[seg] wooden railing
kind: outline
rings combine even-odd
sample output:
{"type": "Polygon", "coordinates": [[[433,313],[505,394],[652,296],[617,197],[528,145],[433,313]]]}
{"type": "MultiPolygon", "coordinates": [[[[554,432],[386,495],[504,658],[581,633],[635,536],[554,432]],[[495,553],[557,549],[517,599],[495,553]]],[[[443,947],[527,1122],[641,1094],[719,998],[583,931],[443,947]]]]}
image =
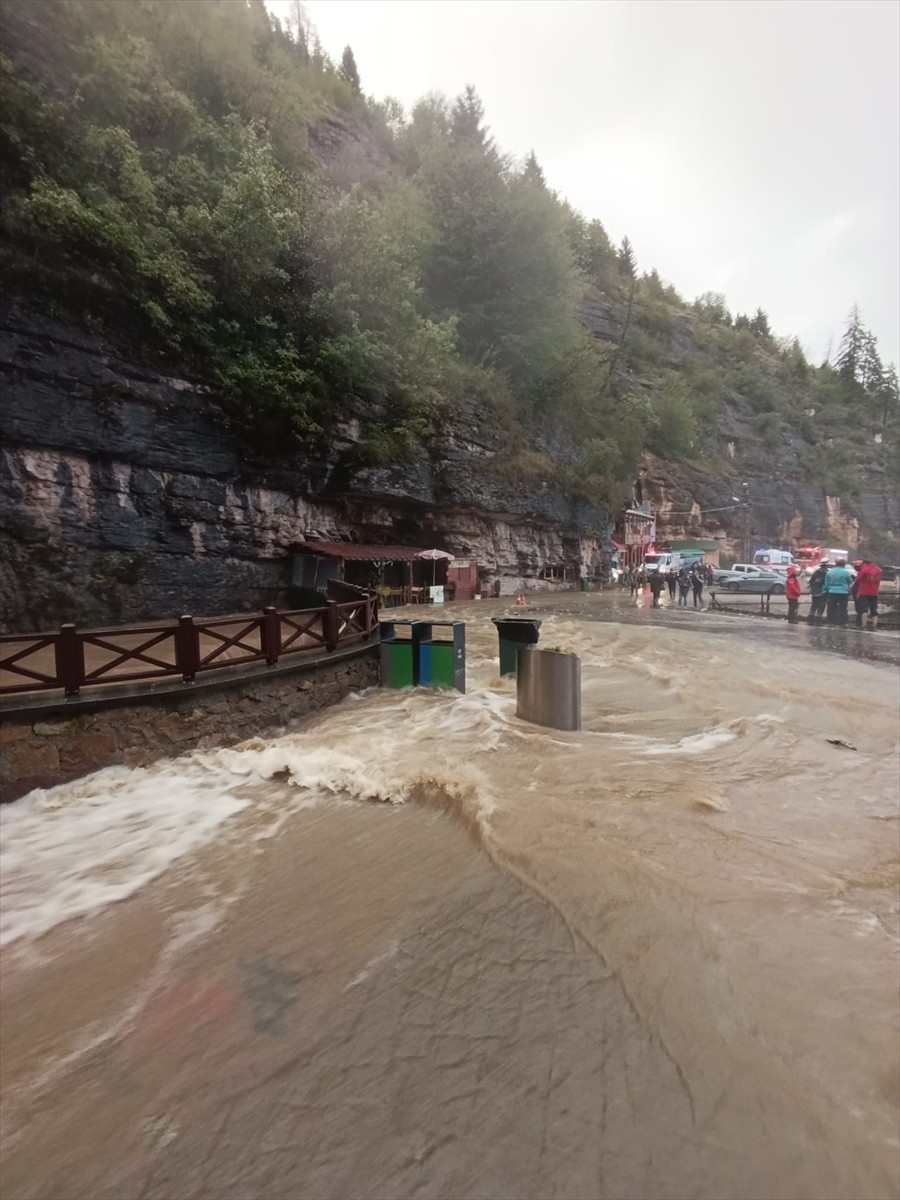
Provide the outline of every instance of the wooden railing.
{"type": "Polygon", "coordinates": [[[77,695],[84,687],[113,683],[153,682],[170,677],[191,683],[201,672],[263,661],[270,665],[289,655],[316,649],[330,651],[368,638],[378,630],[377,596],[361,591],[355,599],[339,603],[331,600],[319,608],[281,612],[270,606],[260,614],[198,619],[185,615],[178,620],[145,626],[83,631],[68,623],[54,633],[27,635],[0,635],[0,695],[61,689],[69,696],[77,695]]]}

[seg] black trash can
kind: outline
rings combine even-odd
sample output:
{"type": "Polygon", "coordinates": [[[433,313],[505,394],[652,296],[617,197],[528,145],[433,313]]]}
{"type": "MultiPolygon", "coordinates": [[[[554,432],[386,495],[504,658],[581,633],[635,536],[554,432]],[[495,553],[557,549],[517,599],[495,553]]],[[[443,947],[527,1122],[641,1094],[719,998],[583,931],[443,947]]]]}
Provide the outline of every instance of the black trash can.
{"type": "Polygon", "coordinates": [[[524,645],[534,645],[538,643],[541,621],[527,618],[491,618],[498,630],[500,669],[501,676],[515,676],[517,672],[517,658],[519,649],[524,645]]]}

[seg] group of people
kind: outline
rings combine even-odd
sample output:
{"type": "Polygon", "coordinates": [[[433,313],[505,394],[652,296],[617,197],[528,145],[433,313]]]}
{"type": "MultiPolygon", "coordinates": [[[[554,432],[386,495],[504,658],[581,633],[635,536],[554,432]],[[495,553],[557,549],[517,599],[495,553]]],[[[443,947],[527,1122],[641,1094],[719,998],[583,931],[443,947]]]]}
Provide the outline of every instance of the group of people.
{"type": "MultiPolygon", "coordinates": [[[[811,603],[808,619],[811,624],[823,623],[841,626],[848,624],[850,598],[854,601],[856,626],[862,629],[864,617],[867,629],[876,630],[878,617],[878,599],[882,577],[882,569],[865,557],[855,563],[852,572],[844,559],[831,566],[821,562],[809,579],[811,603]]],[[[797,620],[797,610],[791,613],[791,590],[788,586],[789,619],[797,620]]],[[[797,596],[799,601],[799,578],[797,584],[797,596]]]]}
{"type": "MultiPolygon", "coordinates": [[[[856,626],[874,630],[877,626],[878,599],[882,575],[882,569],[865,557],[853,564],[852,570],[843,559],[830,566],[827,562],[820,563],[809,579],[810,607],[808,623],[844,626],[848,624],[850,598],[854,601],[856,626]]],[[[665,572],[649,571],[642,567],[632,567],[622,574],[634,597],[646,586],[651,591],[653,607],[659,607],[660,598],[667,589],[670,600],[686,608],[692,594],[695,609],[702,605],[704,587],[713,580],[713,568],[710,564],[698,563],[665,572]]],[[[801,576],[798,568],[790,566],[787,573],[785,592],[788,602],[788,620],[794,624],[799,620],[799,605],[802,592],[801,576]]]]}
{"type": "Polygon", "coordinates": [[[671,602],[677,600],[678,606],[687,607],[689,597],[693,594],[693,605],[696,609],[702,605],[703,591],[706,584],[712,582],[713,568],[710,564],[696,563],[689,567],[685,565],[678,570],[673,568],[665,572],[633,567],[626,573],[631,595],[635,596],[644,586],[648,586],[652,596],[652,607],[659,607],[660,597],[667,588],[671,602]]]}

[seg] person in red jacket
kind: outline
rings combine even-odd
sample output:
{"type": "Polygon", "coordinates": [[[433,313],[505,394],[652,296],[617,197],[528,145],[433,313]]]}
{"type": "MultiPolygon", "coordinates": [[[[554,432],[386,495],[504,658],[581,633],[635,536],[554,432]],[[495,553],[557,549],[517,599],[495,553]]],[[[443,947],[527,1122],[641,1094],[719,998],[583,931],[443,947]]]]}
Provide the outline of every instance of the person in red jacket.
{"type": "Polygon", "coordinates": [[[800,579],[796,567],[792,566],[788,569],[785,591],[788,601],[788,621],[794,623],[798,621],[799,603],[802,589],[800,579]]]}
{"type": "Polygon", "coordinates": [[[868,559],[864,558],[858,571],[855,587],[855,600],[856,622],[857,627],[862,627],[863,615],[867,615],[867,627],[873,630],[877,628],[877,611],[879,591],[882,578],[882,569],[868,559]]]}

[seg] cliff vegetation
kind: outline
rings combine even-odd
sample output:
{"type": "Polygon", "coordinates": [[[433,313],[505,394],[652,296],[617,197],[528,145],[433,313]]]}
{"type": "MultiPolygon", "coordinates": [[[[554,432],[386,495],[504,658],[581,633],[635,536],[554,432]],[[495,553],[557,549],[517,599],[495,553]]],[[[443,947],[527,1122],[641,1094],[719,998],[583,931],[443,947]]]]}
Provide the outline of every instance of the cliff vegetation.
{"type": "Polygon", "coordinates": [[[256,0],[5,0],[2,53],[0,252],[10,291],[46,312],[126,343],[156,363],[170,361],[214,387],[232,423],[260,453],[285,456],[322,451],[351,418],[358,423],[350,467],[380,465],[428,455],[439,465],[442,428],[460,412],[472,413],[501,448],[499,462],[513,477],[554,479],[601,508],[618,508],[645,454],[727,477],[757,463],[757,473],[787,473],[851,504],[862,489],[897,495],[900,433],[896,370],[886,366],[855,308],[833,363],[810,365],[796,339],[777,337],[764,311],[734,315],[719,294],[687,301],[653,269],[642,270],[628,238],[615,247],[599,221],[586,219],[555,194],[534,156],[513,163],[492,140],[474,88],[452,100],[429,95],[407,113],[394,101],[365,97],[351,48],[334,64],[304,24],[284,27],[256,0]]]}

